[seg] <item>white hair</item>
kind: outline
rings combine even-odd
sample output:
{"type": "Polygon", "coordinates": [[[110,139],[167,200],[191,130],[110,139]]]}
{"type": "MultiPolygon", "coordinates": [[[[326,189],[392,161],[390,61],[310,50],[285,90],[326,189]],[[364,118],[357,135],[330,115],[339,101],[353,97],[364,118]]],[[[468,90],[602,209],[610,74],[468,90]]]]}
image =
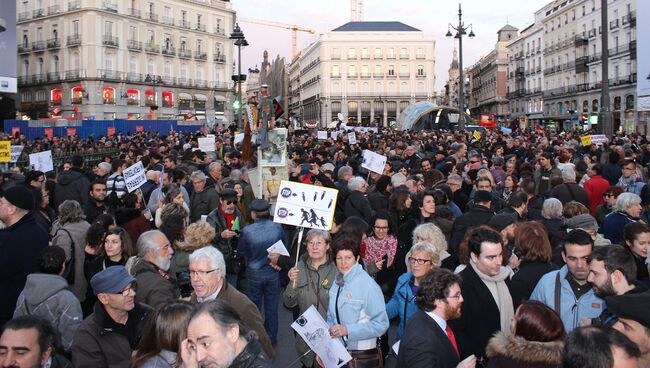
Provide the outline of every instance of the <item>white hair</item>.
{"type": "Polygon", "coordinates": [[[201,260],[206,260],[210,262],[211,268],[219,270],[217,272],[223,277],[226,273],[226,267],[224,257],[222,253],[216,248],[212,246],[207,246],[196,250],[189,255],[189,259],[190,263],[195,262],[201,260]]]}
{"type": "Polygon", "coordinates": [[[400,173],[396,173],[392,175],[391,180],[391,186],[394,188],[405,185],[407,178],[404,174],[400,173]]]}

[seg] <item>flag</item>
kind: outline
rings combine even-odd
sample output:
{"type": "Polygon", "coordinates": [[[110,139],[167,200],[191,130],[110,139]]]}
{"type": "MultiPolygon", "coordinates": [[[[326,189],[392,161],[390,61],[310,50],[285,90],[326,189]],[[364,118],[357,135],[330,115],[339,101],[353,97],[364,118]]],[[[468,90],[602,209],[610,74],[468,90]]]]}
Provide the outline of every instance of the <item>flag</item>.
{"type": "Polygon", "coordinates": [[[476,130],[473,132],[473,136],[476,140],[480,140],[481,138],[481,134],[477,131],[476,130]]]}

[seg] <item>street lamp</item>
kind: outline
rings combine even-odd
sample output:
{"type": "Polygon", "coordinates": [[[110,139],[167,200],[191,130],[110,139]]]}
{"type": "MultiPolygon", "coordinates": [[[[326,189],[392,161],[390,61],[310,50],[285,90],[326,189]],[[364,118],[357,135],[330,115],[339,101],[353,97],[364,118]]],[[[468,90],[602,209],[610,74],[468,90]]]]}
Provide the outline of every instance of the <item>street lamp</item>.
{"type": "Polygon", "coordinates": [[[466,34],[471,38],[475,37],[472,24],[465,26],[462,20],[461,4],[459,2],[458,13],[458,24],[456,27],[449,23],[448,26],[448,32],[446,33],[446,37],[451,37],[458,38],[459,46],[459,94],[458,98],[459,114],[459,128],[460,130],[464,129],[464,90],[463,63],[463,59],[462,36],[466,34]],[[456,30],[456,35],[452,35],[451,29],[456,30]],[[469,29],[469,34],[465,33],[469,29]]]}
{"type": "Polygon", "coordinates": [[[249,45],[245,38],[245,37],[237,22],[235,27],[229,38],[235,40],[234,45],[236,45],[238,49],[238,69],[237,82],[238,86],[237,93],[237,125],[238,129],[243,129],[242,118],[242,100],[241,85],[242,81],[241,66],[241,47],[249,45]]]}
{"type": "Polygon", "coordinates": [[[151,83],[153,91],[154,98],[153,101],[153,105],[150,106],[151,112],[155,111],[159,108],[158,107],[156,103],[157,102],[156,85],[159,85],[163,83],[162,77],[153,75],[147,74],[145,78],[145,83],[151,83]]]}

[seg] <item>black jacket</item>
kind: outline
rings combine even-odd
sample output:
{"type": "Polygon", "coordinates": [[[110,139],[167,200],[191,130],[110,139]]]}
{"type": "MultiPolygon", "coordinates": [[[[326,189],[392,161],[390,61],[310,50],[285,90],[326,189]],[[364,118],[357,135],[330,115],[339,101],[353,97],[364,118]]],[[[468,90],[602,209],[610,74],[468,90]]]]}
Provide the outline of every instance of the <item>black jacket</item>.
{"type": "Polygon", "coordinates": [[[346,218],[353,216],[359,217],[365,221],[368,225],[372,226],[373,224],[372,220],[375,214],[368,200],[362,192],[358,191],[351,191],[345,202],[344,213],[346,218]]]}
{"type": "Polygon", "coordinates": [[[459,362],[459,358],[450,341],[447,335],[433,319],[423,311],[419,311],[408,320],[404,333],[401,339],[397,362],[397,367],[422,368],[453,368],[457,366],[459,362]]]}
{"type": "MultiPolygon", "coordinates": [[[[472,266],[468,265],[459,275],[462,277],[461,291],[464,300],[461,311],[461,316],[459,319],[448,321],[455,335],[461,358],[461,360],[473,354],[478,358],[485,356],[485,349],[489,340],[497,331],[501,330],[500,317],[500,311],[489,289],[474,270],[472,266]]],[[[505,283],[510,286],[507,278],[505,283]]]]}
{"type": "Polygon", "coordinates": [[[557,198],[564,206],[571,201],[576,201],[584,205],[588,208],[590,208],[589,203],[589,196],[585,189],[579,185],[575,183],[564,183],[556,186],[551,190],[550,197],[557,198]]]}
{"type": "Polygon", "coordinates": [[[491,220],[494,215],[492,209],[480,205],[476,205],[470,209],[470,210],[459,217],[455,220],[449,244],[450,252],[455,262],[458,263],[458,247],[462,241],[466,231],[473,227],[486,224],[491,220]]]}
{"type": "Polygon", "coordinates": [[[245,336],[248,343],[242,352],[234,360],[229,367],[232,368],[272,368],[273,366],[270,360],[262,350],[260,344],[255,336],[251,332],[245,336]]]}
{"type": "Polygon", "coordinates": [[[57,184],[55,188],[55,209],[65,200],[75,200],[83,206],[89,199],[89,191],[90,183],[83,170],[76,168],[71,168],[70,170],[61,172],[57,178],[57,184]]]}
{"type": "Polygon", "coordinates": [[[522,261],[517,272],[511,279],[510,289],[515,310],[520,305],[522,301],[528,300],[531,294],[538,282],[544,274],[556,270],[556,266],[549,262],[532,262],[522,261]]]}

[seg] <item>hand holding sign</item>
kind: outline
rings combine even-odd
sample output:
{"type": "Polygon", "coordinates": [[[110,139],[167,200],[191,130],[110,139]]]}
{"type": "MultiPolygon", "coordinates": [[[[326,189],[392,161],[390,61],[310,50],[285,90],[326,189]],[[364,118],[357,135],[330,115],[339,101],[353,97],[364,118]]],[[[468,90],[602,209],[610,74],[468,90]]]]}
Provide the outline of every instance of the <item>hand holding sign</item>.
{"type": "Polygon", "coordinates": [[[123,171],[123,175],[126,185],[128,192],[132,192],[137,189],[141,186],[146,182],[146,173],[141,161],[131,166],[123,171]]]}

